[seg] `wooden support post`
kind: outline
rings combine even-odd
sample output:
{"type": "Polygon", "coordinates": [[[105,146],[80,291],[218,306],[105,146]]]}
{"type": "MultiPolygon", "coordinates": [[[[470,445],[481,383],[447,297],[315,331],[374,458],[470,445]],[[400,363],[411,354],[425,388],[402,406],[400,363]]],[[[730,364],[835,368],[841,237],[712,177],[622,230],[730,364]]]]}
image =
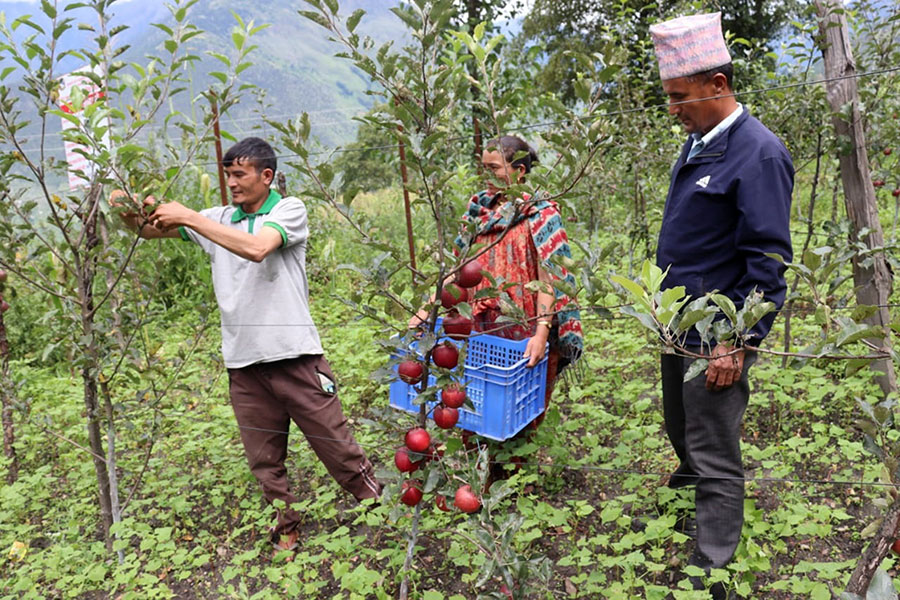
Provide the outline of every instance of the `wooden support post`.
{"type": "MultiPolygon", "coordinates": [[[[870,175],[866,141],[855,75],[856,71],[843,4],[840,0],[815,0],[820,35],[818,42],[823,54],[826,79],[843,78],[826,83],[826,95],[832,111],[832,120],[837,136],[850,140],[850,150],[839,155],[840,169],[847,213],[853,225],[852,236],[871,248],[883,248],[883,234],[878,215],[876,198],[870,175]],[[858,233],[865,230],[869,232],[860,241],[858,233]]],[[[853,274],[858,304],[881,307],[866,322],[884,329],[884,346],[889,345],[891,316],[887,306],[892,288],[892,279],[883,250],[871,255],[871,265],[859,257],[853,260],[853,274]]],[[[873,369],[881,373],[877,378],[885,397],[897,391],[896,376],[893,363],[889,358],[873,362],[873,369]]]]}
{"type": "Polygon", "coordinates": [[[221,202],[222,206],[226,206],[229,204],[228,199],[226,182],[224,170],[221,137],[219,122],[219,116],[217,102],[215,95],[210,95],[213,123],[213,129],[215,141],[215,146],[221,202]]]}

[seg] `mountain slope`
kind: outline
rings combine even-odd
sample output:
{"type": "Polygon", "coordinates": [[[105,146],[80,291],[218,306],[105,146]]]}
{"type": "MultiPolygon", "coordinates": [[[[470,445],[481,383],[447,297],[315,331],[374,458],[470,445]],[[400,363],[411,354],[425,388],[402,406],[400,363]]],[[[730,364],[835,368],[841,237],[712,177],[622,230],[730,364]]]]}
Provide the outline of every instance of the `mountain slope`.
{"type": "MultiPolygon", "coordinates": [[[[306,5],[289,0],[272,0],[262,3],[245,0],[201,0],[189,10],[189,20],[206,33],[189,41],[189,51],[202,59],[185,75],[190,81],[190,89],[176,98],[173,105],[174,110],[190,112],[190,101],[214,81],[207,73],[222,69],[222,65],[206,53],[212,51],[232,56],[231,32],[236,23],[232,11],[245,21],[270,25],[251,40],[258,47],[251,55],[252,66],[241,74],[241,82],[255,85],[264,92],[262,105],[256,101],[253,93],[246,93],[240,105],[233,108],[223,120],[224,130],[236,138],[255,132],[264,136],[272,131],[263,122],[263,117],[279,119],[293,118],[304,111],[310,112],[314,134],[328,147],[351,141],[356,128],[351,116],[367,109],[373,101],[367,93],[368,82],[345,60],[333,56],[340,48],[328,38],[325,30],[297,13],[306,5]]],[[[114,47],[131,46],[122,57],[125,61],[147,62],[142,57],[153,54],[166,55],[162,48],[166,35],[150,23],[173,23],[172,16],[161,0],[135,0],[113,4],[109,26],[128,25],[113,41],[114,47]]],[[[357,31],[371,36],[381,43],[402,32],[400,21],[389,11],[394,2],[349,0],[342,3],[341,14],[348,15],[358,7],[368,11],[357,31]]],[[[0,12],[5,13],[7,24],[23,15],[31,15],[33,22],[48,31],[50,23],[37,2],[0,2],[0,12]]],[[[60,51],[95,46],[93,33],[72,27],[65,35],[60,45],[60,51]]],[[[76,22],[97,26],[96,14],[86,7],[65,13],[76,18],[76,22]]],[[[68,56],[56,68],[60,74],[82,67],[77,59],[68,56]]],[[[34,31],[23,25],[14,34],[19,43],[34,31]]],[[[8,63],[0,56],[0,68],[8,63]]],[[[58,131],[58,124],[52,122],[53,131],[58,131]]],[[[62,146],[51,141],[49,146],[62,146]]]]}

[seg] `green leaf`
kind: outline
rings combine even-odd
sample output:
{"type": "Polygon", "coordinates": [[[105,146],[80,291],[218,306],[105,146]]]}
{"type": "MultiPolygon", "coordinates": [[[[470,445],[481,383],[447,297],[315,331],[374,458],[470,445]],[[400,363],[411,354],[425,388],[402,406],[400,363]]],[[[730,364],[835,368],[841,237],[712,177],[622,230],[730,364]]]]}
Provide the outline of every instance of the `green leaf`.
{"type": "Polygon", "coordinates": [[[54,5],[47,0],[41,0],[42,9],[44,13],[51,20],[55,19],[57,15],[57,11],[54,5]]]}
{"type": "Polygon", "coordinates": [[[704,359],[696,359],[691,364],[684,376],[683,381],[688,382],[706,371],[708,364],[708,360],[704,359]]]}
{"type": "Polygon", "coordinates": [[[812,271],[814,271],[820,266],[822,261],[820,255],[810,250],[806,250],[804,253],[802,258],[804,266],[805,266],[812,271]]]}
{"type": "Polygon", "coordinates": [[[710,298],[722,311],[729,320],[733,323],[737,321],[737,313],[735,305],[731,299],[721,294],[711,294],[710,298]]]}
{"type": "Polygon", "coordinates": [[[473,39],[478,43],[483,38],[486,26],[486,22],[478,23],[474,29],[473,35],[473,39]]]}
{"type": "Polygon", "coordinates": [[[298,13],[302,16],[310,20],[327,29],[331,30],[331,24],[327,18],[321,14],[316,12],[310,11],[298,10],[298,13]]]}
{"type": "Polygon", "coordinates": [[[231,62],[229,58],[223,54],[217,52],[211,51],[206,51],[207,54],[215,58],[221,62],[227,67],[231,67],[231,62]]]}
{"type": "Polygon", "coordinates": [[[660,304],[660,308],[669,308],[678,301],[685,297],[686,288],[683,286],[676,286],[678,287],[668,289],[663,292],[661,297],[660,304]]]}
{"type": "Polygon", "coordinates": [[[893,583],[889,574],[882,569],[878,569],[873,577],[866,594],[866,600],[897,600],[897,593],[894,589],[893,583]]]}
{"type": "Polygon", "coordinates": [[[357,9],[347,18],[346,22],[346,26],[349,32],[353,32],[356,28],[361,19],[365,14],[365,10],[361,9],[357,9]]]}
{"type": "Polygon", "coordinates": [[[245,40],[245,33],[238,29],[232,30],[232,40],[234,45],[237,50],[241,50],[243,48],[245,40]]]}
{"type": "Polygon", "coordinates": [[[610,281],[620,286],[626,290],[637,299],[646,299],[647,295],[644,289],[637,283],[625,277],[614,274],[609,277],[610,281]]]}
{"type": "Polygon", "coordinates": [[[577,96],[582,102],[587,103],[590,101],[591,91],[590,83],[582,79],[577,79],[574,83],[574,90],[577,96]]]}

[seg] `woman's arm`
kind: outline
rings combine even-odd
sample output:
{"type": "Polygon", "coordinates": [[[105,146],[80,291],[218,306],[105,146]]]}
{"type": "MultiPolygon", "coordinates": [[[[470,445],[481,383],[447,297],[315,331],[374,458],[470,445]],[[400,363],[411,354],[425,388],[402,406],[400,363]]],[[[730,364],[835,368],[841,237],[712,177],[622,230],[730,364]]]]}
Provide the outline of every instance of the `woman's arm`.
{"type": "Polygon", "coordinates": [[[532,367],[542,360],[546,351],[546,347],[553,321],[553,307],[555,303],[555,293],[552,287],[552,278],[543,268],[538,266],[539,281],[543,284],[537,293],[537,304],[535,330],[534,336],[529,339],[525,350],[524,357],[529,359],[527,366],[532,367]]]}

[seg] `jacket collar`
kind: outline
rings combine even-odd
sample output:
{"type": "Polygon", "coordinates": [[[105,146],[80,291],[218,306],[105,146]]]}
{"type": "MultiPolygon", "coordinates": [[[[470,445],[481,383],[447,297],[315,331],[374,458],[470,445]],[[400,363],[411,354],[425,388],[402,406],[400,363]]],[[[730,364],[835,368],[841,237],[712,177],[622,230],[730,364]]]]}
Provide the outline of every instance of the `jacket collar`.
{"type": "MultiPolygon", "coordinates": [[[[726,130],[715,136],[703,150],[692,158],[689,164],[692,165],[714,162],[721,158],[727,152],[728,142],[731,134],[745,122],[749,117],[749,111],[745,105],[742,111],[735,121],[726,130]]],[[[690,149],[693,144],[693,140],[690,136],[683,147],[680,159],[681,164],[685,163],[690,149]]]]}
{"type": "Polygon", "coordinates": [[[259,210],[253,213],[246,213],[240,205],[237,206],[235,211],[231,217],[231,222],[236,223],[246,218],[268,214],[281,199],[281,195],[276,190],[270,190],[269,194],[266,200],[259,210]]]}

